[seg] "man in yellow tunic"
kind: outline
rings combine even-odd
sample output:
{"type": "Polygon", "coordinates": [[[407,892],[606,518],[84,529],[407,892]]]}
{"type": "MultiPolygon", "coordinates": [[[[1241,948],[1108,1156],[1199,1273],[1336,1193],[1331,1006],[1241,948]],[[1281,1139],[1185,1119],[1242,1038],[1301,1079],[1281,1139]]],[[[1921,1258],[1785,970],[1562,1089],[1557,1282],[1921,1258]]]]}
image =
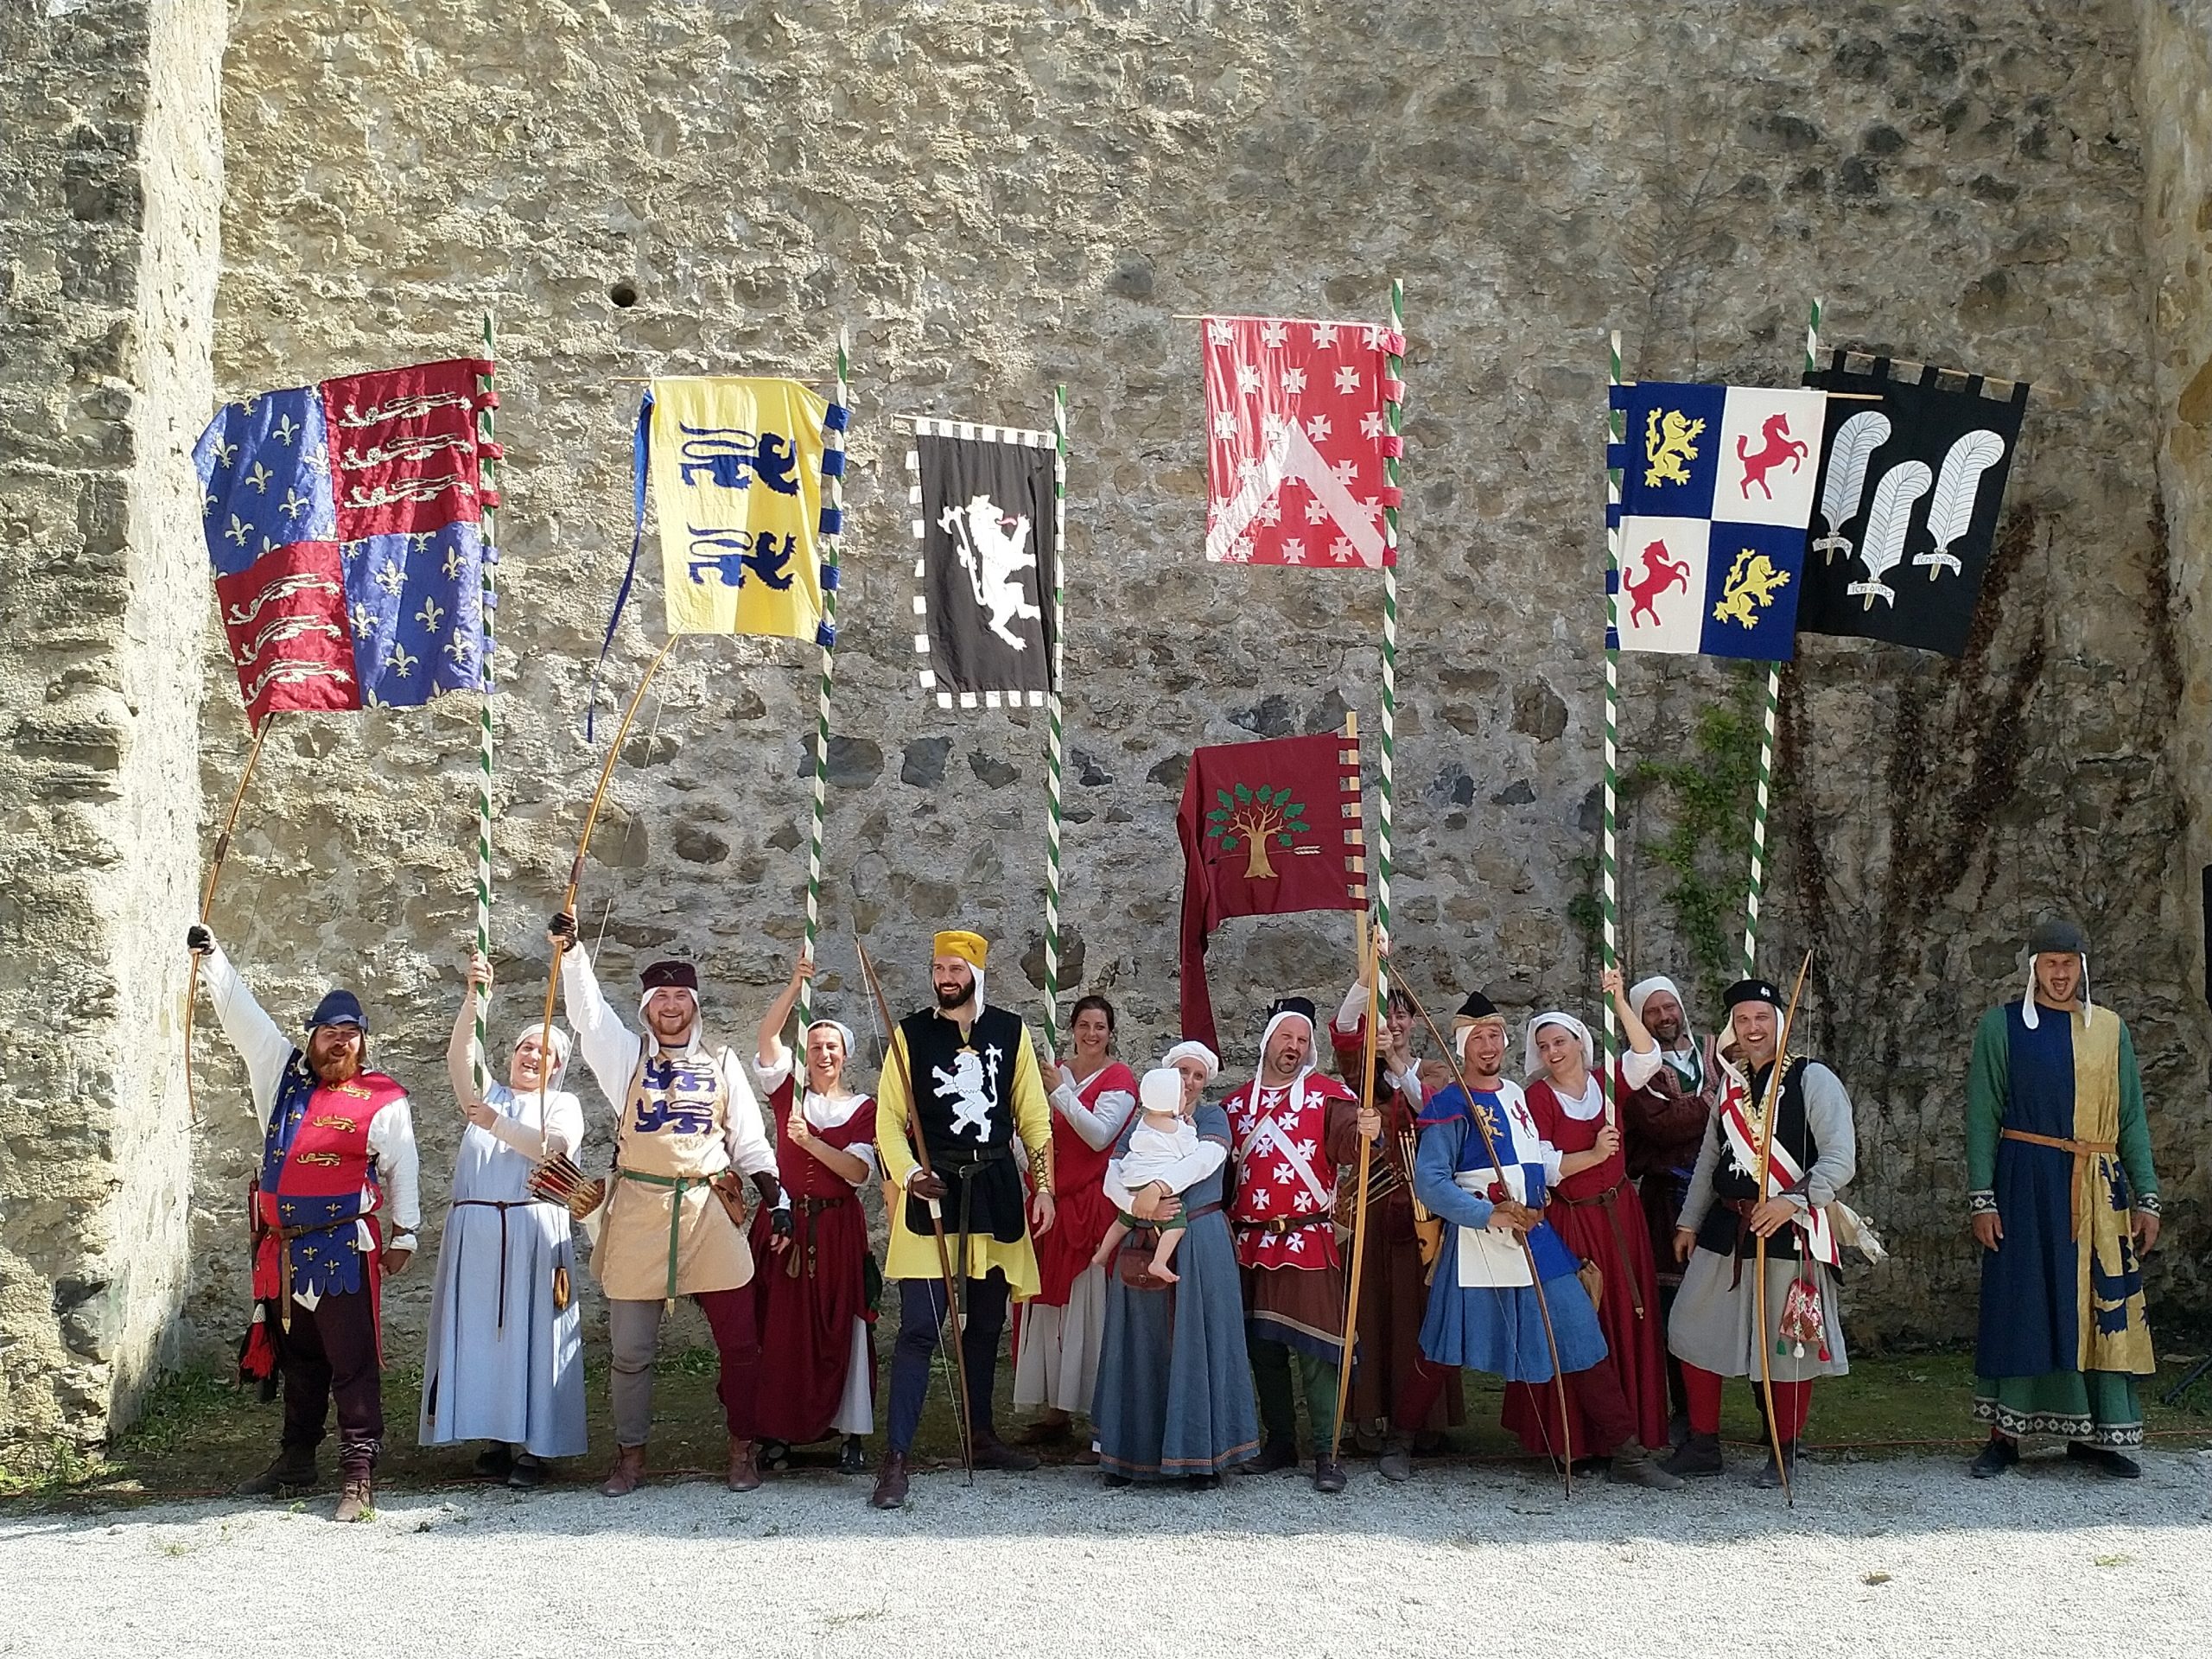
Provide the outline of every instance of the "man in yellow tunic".
{"type": "Polygon", "coordinates": [[[568,913],[555,917],[550,939],[567,942],[561,970],[567,1011],[582,1057],[619,1115],[613,1174],[601,1207],[592,1268],[607,1299],[617,1462],[601,1490],[609,1497],[628,1496],[643,1479],[658,1330],[665,1306],[679,1295],[690,1297],[708,1319],[721,1362],[718,1390],[729,1436],[728,1488],[745,1492],[761,1484],[753,1427],[760,1349],[748,1287],[754,1269],[742,1222],[744,1175],[772,1213],[773,1249],[787,1249],[792,1222],[760,1108],[735,1052],[707,1045],[701,1028],[696,969],[688,963],[661,961],[645,969],[639,1033],[630,1030],[607,1001],[568,913]]]}
{"type": "Polygon", "coordinates": [[[934,1345],[948,1310],[931,1217],[940,1218],[965,1317],[958,1326],[969,1399],[969,1436],[976,1466],[1014,1471],[1034,1469],[1039,1459],[1001,1443],[993,1423],[992,1404],[998,1347],[1010,1302],[1034,1295],[1040,1281],[1032,1240],[1053,1224],[1050,1109],[1029,1032],[1018,1015],[984,1003],[985,940],[970,931],[946,931],[936,936],[931,971],[935,1003],[900,1021],[878,1081],[876,1136],[883,1172],[892,1188],[885,1279],[900,1283],[901,1321],[891,1368],[886,1455],[869,1502],[881,1510],[900,1506],[908,1489],[907,1458],[921,1415],[934,1345]],[[1033,1195],[1026,1205],[1017,1145],[1027,1154],[1033,1195]],[[923,1173],[910,1133],[916,1122],[931,1169],[923,1173]]]}

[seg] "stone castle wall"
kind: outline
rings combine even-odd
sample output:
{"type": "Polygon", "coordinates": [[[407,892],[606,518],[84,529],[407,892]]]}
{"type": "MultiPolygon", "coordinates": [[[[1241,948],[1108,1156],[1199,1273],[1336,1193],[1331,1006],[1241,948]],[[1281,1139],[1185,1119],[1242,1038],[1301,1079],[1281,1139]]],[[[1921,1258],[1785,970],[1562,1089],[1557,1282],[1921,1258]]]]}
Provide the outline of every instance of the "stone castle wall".
{"type": "MultiPolygon", "coordinates": [[[[628,426],[644,376],[720,368],[823,375],[839,321],[852,325],[857,416],[830,811],[823,1001],[864,1030],[849,933],[866,935],[899,1000],[918,1000],[929,931],[953,918],[994,937],[994,997],[1038,1007],[1044,774],[1041,715],[939,713],[912,683],[900,412],[1041,423],[1056,380],[1071,392],[1067,894],[1074,987],[1114,996],[1133,1058],[1173,1035],[1181,759],[1192,745],[1376,720],[1379,598],[1371,577],[1205,568],[1194,311],[1376,316],[1402,276],[1411,346],[1395,923],[1402,968],[1433,1003],[1478,982],[1515,1007],[1596,1005],[1591,936],[1570,912],[1590,891],[1599,769],[1605,333],[1624,330],[1629,373],[1775,381],[1797,371],[1807,299],[1826,298],[1831,340],[2036,382],[1983,636],[1964,663],[1815,640],[1789,678],[1766,967],[1815,950],[1812,1030],[1859,1101],[1863,1199],[1897,1257],[1854,1287],[1853,1326],[1869,1338],[1967,1333],[1974,1264],[1961,1230],[1961,1085],[1972,1017],[2015,985],[2017,942],[2046,907],[2082,914],[2100,944],[2096,989],[2136,1024],[2177,1237],[2200,1211],[2207,1054],[2190,827],[2204,764],[2171,713],[2207,677],[2172,586],[2190,568],[2158,509],[2177,324],[2150,325],[2166,252],[2139,101],[2158,6],[1775,6],[1603,13],[1577,0],[1385,5],[1086,3],[449,8],[247,3],[235,10],[223,71],[224,213],[213,375],[220,396],[473,346],[481,312],[499,313],[503,391],[499,1027],[532,1017],[546,968],[541,923],[558,894],[600,754],[582,738],[590,668],[629,544],[628,426]]],[[[474,707],[456,698],[429,712],[284,720],[270,740],[216,918],[236,960],[288,1021],[331,979],[356,983],[378,1022],[378,1058],[416,1088],[434,1217],[458,1131],[440,1066],[468,932],[474,707]]],[[[588,867],[582,916],[610,982],[664,950],[697,956],[721,1032],[747,1036],[799,937],[813,666],[796,647],[684,641],[640,715],[588,867]]],[[[256,1150],[236,1066],[207,1042],[183,1337],[204,1354],[235,1333],[245,1289],[235,1216],[256,1150]]],[[[1343,919],[1232,925],[1211,963],[1231,1068],[1249,1065],[1257,1008],[1279,990],[1334,997],[1351,968],[1343,919]]],[[[1626,939],[1632,968],[1697,975],[1658,855],[1677,797],[1642,789],[1628,812],[1626,939]]],[[[1731,688],[1706,664],[1632,658],[1623,668],[1628,759],[1696,759],[1695,724],[1731,688]]],[[[200,798],[226,799],[245,735],[197,575],[170,595],[201,635],[200,798]]],[[[650,595],[623,622],[601,700],[625,696],[658,639],[650,595]]],[[[2154,1282],[2166,1306],[2203,1309],[2195,1252],[2171,1251],[2154,1282]]],[[[396,1341],[415,1342],[428,1274],[397,1287],[396,1341]]],[[[144,939],[168,963],[188,901],[144,939]]],[[[2202,321],[2186,275],[2174,315],[2202,321]]],[[[188,518],[163,557],[190,563],[188,518]]]]}
{"type": "Polygon", "coordinates": [[[217,111],[224,16],[219,0],[168,0],[164,3],[0,10],[0,77],[9,115],[0,208],[0,1441],[100,1434],[111,1410],[124,1419],[154,1367],[178,1352],[177,1311],[194,1257],[188,1217],[194,1150],[182,1092],[182,965],[165,943],[194,903],[200,810],[197,762],[206,562],[188,535],[199,498],[188,450],[207,416],[223,159],[217,111]]]}

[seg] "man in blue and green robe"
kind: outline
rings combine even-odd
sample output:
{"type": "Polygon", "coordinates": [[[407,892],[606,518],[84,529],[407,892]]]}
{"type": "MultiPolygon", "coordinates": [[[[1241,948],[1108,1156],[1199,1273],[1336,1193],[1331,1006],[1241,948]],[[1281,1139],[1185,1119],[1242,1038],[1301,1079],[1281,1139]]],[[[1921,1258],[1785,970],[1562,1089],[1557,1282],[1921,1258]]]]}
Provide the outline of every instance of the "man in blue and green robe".
{"type": "Polygon", "coordinates": [[[2036,1433],[2063,1438],[2069,1456],[2120,1478],[2140,1474],[2127,1450],[2141,1446],[2144,1427],[2138,1380],[2156,1370],[2142,1290],[2141,1255],[2156,1243],[2160,1207],[2136,1056],[2125,1023],[2088,1000],[2086,936],[2071,922],[2048,921],[2031,934],[2029,977],[2023,997],[1987,1012],[1976,1031],[1967,1086],[1967,1145],[1973,1233],[1984,1250],[1974,1417],[1993,1426],[1990,1440],[1971,1465],[1976,1478],[1995,1477],[2018,1461],[2019,1438],[2036,1433]]]}

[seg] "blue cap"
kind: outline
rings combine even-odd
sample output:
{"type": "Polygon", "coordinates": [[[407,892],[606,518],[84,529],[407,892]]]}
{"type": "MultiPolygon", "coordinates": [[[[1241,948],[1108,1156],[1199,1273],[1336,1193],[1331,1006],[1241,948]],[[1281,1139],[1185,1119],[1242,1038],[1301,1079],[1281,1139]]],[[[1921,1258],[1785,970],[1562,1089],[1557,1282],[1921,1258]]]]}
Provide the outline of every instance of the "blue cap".
{"type": "Polygon", "coordinates": [[[366,1033],[368,1028],[365,1014],[358,997],[351,991],[334,988],[324,995],[307,1021],[307,1028],[310,1031],[324,1027],[351,1026],[366,1033]]]}

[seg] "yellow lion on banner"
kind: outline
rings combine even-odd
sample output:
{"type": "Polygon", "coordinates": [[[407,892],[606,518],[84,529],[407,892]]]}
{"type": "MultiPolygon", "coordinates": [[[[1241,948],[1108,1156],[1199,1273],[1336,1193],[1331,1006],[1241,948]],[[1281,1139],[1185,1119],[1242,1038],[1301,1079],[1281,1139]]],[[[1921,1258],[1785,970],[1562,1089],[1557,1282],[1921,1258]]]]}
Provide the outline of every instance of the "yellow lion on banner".
{"type": "Polygon", "coordinates": [[[1791,580],[1789,573],[1777,569],[1765,554],[1745,548],[1736,556],[1724,584],[1721,600],[1713,609],[1715,621],[1736,621],[1747,630],[1754,628],[1758,620],[1754,607],[1761,610],[1773,604],[1776,592],[1791,580]]]}
{"type": "Polygon", "coordinates": [[[1648,416],[1645,444],[1648,468],[1643,480],[1646,487],[1656,487],[1663,483],[1688,484],[1691,481],[1687,464],[1700,456],[1694,442],[1707,424],[1703,419],[1690,420],[1678,410],[1662,410],[1654,408],[1648,416]]]}

